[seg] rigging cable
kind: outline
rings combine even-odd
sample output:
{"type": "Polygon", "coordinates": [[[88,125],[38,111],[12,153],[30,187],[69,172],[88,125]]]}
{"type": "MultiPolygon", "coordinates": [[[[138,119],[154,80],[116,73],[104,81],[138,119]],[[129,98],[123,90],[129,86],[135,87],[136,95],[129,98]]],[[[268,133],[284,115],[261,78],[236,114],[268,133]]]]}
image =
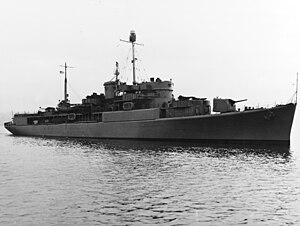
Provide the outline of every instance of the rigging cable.
{"type": "MultiPolygon", "coordinates": [[[[149,78],[146,73],[146,70],[141,59],[142,58],[138,58],[138,62],[141,66],[142,69],[138,68],[138,69],[141,73],[139,74],[141,75],[140,80],[141,80],[145,79],[149,81],[149,78]]],[[[139,54],[137,50],[136,49],[137,54],[139,54]]]]}
{"type": "MultiPolygon", "coordinates": [[[[129,63],[129,60],[132,49],[130,48],[128,52],[124,66],[123,65],[122,69],[124,72],[124,76],[121,72],[120,75],[121,75],[120,78],[126,80],[127,83],[129,76],[128,77],[128,72],[127,68],[129,63]]],[[[129,71],[131,72],[130,68],[129,71]]]]}

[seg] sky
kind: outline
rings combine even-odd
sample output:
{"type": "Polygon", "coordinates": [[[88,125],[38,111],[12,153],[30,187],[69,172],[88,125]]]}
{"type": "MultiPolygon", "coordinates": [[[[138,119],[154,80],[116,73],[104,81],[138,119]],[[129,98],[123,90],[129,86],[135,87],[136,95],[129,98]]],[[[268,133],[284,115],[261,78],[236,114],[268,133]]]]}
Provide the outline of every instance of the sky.
{"type": "Polygon", "coordinates": [[[183,95],[205,97],[212,101],[214,97],[231,98],[235,100],[248,99],[247,103],[242,103],[237,106],[271,106],[282,103],[287,103],[295,91],[296,73],[300,71],[300,2],[296,0],[206,0],[108,0],[11,0],[0,2],[0,112],[35,112],[41,107],[56,106],[59,100],[63,99],[64,76],[58,73],[64,63],[74,67],[68,70],[69,97],[72,103],[80,103],[82,98],[93,93],[103,93],[103,83],[112,79],[116,60],[120,65],[121,78],[128,83],[132,83],[130,56],[130,45],[119,40],[128,39],[131,29],[136,32],[137,42],[145,45],[136,47],[138,81],[146,80],[152,77],[159,77],[163,80],[172,80],[174,84],[174,96],[183,95]]]}

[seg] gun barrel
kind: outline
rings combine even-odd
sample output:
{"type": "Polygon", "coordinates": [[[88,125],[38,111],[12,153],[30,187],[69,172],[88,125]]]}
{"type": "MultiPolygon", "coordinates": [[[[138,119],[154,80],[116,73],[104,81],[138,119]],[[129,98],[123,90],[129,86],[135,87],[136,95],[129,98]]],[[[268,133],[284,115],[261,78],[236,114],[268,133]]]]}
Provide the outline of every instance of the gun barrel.
{"type": "Polygon", "coordinates": [[[247,101],[247,99],[244,99],[235,101],[233,102],[237,103],[247,101]]]}

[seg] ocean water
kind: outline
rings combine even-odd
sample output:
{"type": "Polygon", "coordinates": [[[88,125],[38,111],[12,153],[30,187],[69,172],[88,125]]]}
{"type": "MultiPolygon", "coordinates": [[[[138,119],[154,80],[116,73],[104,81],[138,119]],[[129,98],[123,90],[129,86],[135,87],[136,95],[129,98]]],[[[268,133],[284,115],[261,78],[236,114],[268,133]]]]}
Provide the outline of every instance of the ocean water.
{"type": "Polygon", "coordinates": [[[240,145],[167,142],[156,142],[113,140],[88,140],[15,137],[2,130],[0,134],[0,225],[300,225],[300,144],[299,133],[294,125],[291,147],[271,145],[240,145]]]}

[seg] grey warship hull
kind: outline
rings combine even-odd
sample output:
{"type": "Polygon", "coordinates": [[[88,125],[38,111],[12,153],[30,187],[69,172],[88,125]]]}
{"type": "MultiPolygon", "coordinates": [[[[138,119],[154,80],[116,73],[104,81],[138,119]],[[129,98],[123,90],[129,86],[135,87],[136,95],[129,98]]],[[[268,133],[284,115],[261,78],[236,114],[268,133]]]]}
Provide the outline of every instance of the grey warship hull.
{"type": "Polygon", "coordinates": [[[244,111],[237,110],[236,103],[247,101],[247,99],[239,100],[224,98],[214,98],[212,107],[208,99],[191,96],[180,96],[176,99],[173,94],[174,83],[172,79],[163,81],[159,78],[150,77],[149,81],[136,82],[136,81],[134,48],[136,44],[136,33],[131,30],[128,43],[132,44],[132,68],[133,76],[132,85],[120,80],[119,62],[116,63],[114,78],[104,83],[104,93],[88,95],[80,103],[74,104],[68,99],[67,86],[67,63],[63,66],[65,70],[59,72],[64,74],[64,99],[60,101],[56,108],[48,107],[32,114],[28,113],[14,115],[12,122],[8,122],[3,125],[13,134],[20,136],[61,137],[76,138],[123,139],[179,140],[253,142],[266,142],[289,143],[292,124],[296,107],[298,84],[295,92],[296,102],[283,105],[277,105],[271,108],[261,108],[245,107],[244,111]]]}
{"type": "Polygon", "coordinates": [[[108,122],[82,122],[51,124],[25,125],[15,125],[11,123],[6,123],[5,126],[12,134],[19,136],[61,137],[72,138],[95,138],[104,139],[108,138],[117,139],[141,139],[164,140],[178,140],[213,141],[254,142],[265,142],[284,143],[289,144],[292,124],[296,107],[296,102],[284,105],[280,105],[272,108],[262,109],[257,109],[240,112],[234,112],[218,114],[202,115],[183,117],[162,118],[152,119],[118,121],[108,122]]]}

